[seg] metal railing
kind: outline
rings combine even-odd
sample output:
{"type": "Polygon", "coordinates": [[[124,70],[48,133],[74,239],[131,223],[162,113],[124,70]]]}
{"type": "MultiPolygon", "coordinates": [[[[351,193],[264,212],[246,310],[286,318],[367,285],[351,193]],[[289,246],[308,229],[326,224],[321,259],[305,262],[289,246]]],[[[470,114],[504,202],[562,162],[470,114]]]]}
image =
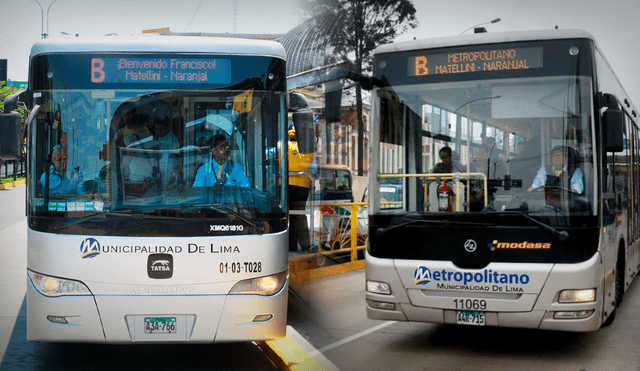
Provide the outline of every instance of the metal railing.
{"type": "Polygon", "coordinates": [[[361,202],[346,203],[342,202],[315,202],[315,178],[312,174],[304,172],[290,172],[289,175],[302,175],[310,178],[310,197],[305,210],[290,210],[290,214],[297,215],[306,215],[309,219],[309,228],[310,250],[296,253],[296,260],[307,260],[327,258],[337,261],[343,259],[345,254],[349,254],[349,261],[358,261],[358,252],[366,249],[368,238],[367,224],[365,220],[358,222],[358,209],[368,204],[361,202]]]}
{"type": "Polygon", "coordinates": [[[289,172],[289,175],[307,176],[310,180],[310,195],[305,210],[290,210],[289,213],[295,215],[304,215],[308,218],[310,247],[308,251],[295,252],[294,256],[290,255],[290,259],[301,261],[317,261],[319,266],[327,265],[332,261],[341,263],[347,260],[351,262],[358,261],[359,256],[358,252],[366,249],[368,241],[368,222],[363,218],[358,219],[359,209],[368,204],[363,202],[351,202],[315,201],[315,175],[307,172],[289,172]]]}
{"type": "MultiPolygon", "coordinates": [[[[433,173],[411,174],[378,174],[379,179],[413,178],[424,178],[436,180],[437,179],[452,180],[455,190],[455,194],[460,194],[461,184],[463,180],[468,180],[479,179],[483,182],[482,191],[484,194],[483,200],[485,208],[488,204],[488,182],[486,174],[479,172],[473,172],[465,173],[458,172],[454,173],[433,173]]],[[[462,197],[456,197],[455,202],[455,211],[461,211],[461,207],[462,197]]],[[[429,199],[428,190],[429,182],[424,187],[424,197],[425,201],[429,199]]],[[[465,186],[466,196],[466,200],[470,199],[471,186],[465,186]]],[[[469,207],[469,203],[466,204],[467,212],[469,207]]]]}
{"type": "Polygon", "coordinates": [[[314,240],[318,245],[318,251],[309,255],[317,257],[332,257],[336,257],[344,254],[349,253],[349,261],[354,262],[359,259],[358,252],[366,249],[368,241],[368,222],[365,217],[359,218],[358,209],[369,205],[363,202],[343,203],[324,202],[319,204],[320,224],[314,240]],[[336,212],[337,208],[348,210],[348,213],[343,214],[336,212]]]}
{"type": "Polygon", "coordinates": [[[19,177],[26,177],[26,164],[24,160],[16,161],[18,160],[7,160],[2,162],[0,166],[0,179],[11,178],[15,180],[19,177]]]}

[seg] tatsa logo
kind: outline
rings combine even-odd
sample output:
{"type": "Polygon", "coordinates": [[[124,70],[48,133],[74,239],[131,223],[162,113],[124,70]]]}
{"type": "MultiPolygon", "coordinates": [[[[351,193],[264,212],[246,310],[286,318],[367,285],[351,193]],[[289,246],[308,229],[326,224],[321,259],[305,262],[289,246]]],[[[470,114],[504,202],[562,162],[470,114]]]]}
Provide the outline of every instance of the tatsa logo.
{"type": "Polygon", "coordinates": [[[92,258],[100,254],[100,244],[96,239],[92,238],[88,238],[81,242],[80,248],[82,259],[88,258],[92,258]]]}

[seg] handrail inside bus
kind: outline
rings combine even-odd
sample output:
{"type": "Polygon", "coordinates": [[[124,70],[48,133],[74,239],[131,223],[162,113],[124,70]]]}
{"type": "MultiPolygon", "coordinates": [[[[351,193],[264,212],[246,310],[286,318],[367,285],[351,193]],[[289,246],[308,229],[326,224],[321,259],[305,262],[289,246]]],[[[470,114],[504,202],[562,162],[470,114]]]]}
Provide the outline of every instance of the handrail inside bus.
{"type": "MultiPolygon", "coordinates": [[[[453,180],[456,190],[456,194],[460,194],[460,181],[464,179],[482,179],[483,183],[484,203],[484,207],[488,207],[488,182],[486,174],[479,172],[457,172],[453,173],[428,173],[406,174],[387,174],[379,173],[377,174],[378,180],[383,179],[406,178],[420,178],[453,180]]],[[[461,207],[460,203],[461,199],[460,197],[456,197],[456,207],[455,211],[461,211],[461,207]]],[[[466,193],[467,199],[469,199],[470,193],[470,187],[466,187],[466,193]]],[[[425,197],[427,194],[427,189],[425,186],[425,197]]],[[[468,204],[466,208],[469,208],[468,204]]]]}

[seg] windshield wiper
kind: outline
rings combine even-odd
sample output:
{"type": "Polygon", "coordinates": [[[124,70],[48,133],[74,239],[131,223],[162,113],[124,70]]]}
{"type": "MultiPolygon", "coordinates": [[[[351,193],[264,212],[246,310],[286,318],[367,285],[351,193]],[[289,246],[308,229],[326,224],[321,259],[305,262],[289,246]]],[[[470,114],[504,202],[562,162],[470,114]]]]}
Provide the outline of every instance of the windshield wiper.
{"type": "Polygon", "coordinates": [[[165,216],[144,214],[136,213],[127,213],[105,212],[100,213],[96,213],[82,218],[69,221],[53,227],[53,230],[59,230],[70,227],[70,226],[82,223],[86,221],[99,218],[116,217],[136,219],[156,219],[160,218],[165,219],[177,219],[177,218],[165,216]]]}
{"type": "Polygon", "coordinates": [[[206,204],[204,205],[200,205],[182,206],[179,210],[200,209],[213,209],[228,215],[232,215],[240,219],[249,224],[255,228],[261,233],[267,232],[267,227],[261,223],[251,218],[245,216],[233,210],[229,207],[216,204],[206,204]]]}
{"type": "Polygon", "coordinates": [[[511,211],[522,216],[535,224],[545,231],[549,233],[560,241],[566,241],[569,237],[568,231],[559,231],[553,227],[538,220],[530,216],[524,212],[516,210],[505,210],[507,211],[511,211]]]}
{"type": "Polygon", "coordinates": [[[407,226],[413,224],[436,224],[449,226],[450,225],[462,225],[485,226],[493,226],[496,224],[488,223],[467,222],[444,220],[432,220],[418,219],[414,219],[409,221],[399,224],[384,228],[379,228],[376,232],[376,237],[380,237],[384,234],[392,230],[407,226]]]}

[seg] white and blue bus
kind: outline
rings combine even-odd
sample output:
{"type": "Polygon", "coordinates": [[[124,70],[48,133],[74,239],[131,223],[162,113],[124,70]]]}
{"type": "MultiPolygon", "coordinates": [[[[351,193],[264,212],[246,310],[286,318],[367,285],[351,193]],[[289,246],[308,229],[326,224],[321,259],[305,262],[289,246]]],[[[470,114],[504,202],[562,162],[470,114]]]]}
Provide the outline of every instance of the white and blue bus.
{"type": "Polygon", "coordinates": [[[251,40],[164,36],[156,37],[126,37],[47,39],[32,46],[27,103],[33,109],[25,127],[28,152],[27,211],[28,239],[27,339],[40,342],[181,342],[204,343],[272,339],[285,337],[288,281],[288,237],[286,181],[287,110],[284,48],[277,42],[251,40]],[[226,152],[226,158],[218,160],[215,151],[226,152]]]}
{"type": "Polygon", "coordinates": [[[591,332],[610,322],[640,264],[640,137],[636,110],[591,35],[582,31],[554,30],[492,34],[487,33],[394,43],[375,49],[372,100],[372,158],[370,182],[369,243],[366,259],[367,315],[375,319],[591,332]],[[385,203],[379,190],[387,184],[402,185],[402,202],[385,203]]]}

